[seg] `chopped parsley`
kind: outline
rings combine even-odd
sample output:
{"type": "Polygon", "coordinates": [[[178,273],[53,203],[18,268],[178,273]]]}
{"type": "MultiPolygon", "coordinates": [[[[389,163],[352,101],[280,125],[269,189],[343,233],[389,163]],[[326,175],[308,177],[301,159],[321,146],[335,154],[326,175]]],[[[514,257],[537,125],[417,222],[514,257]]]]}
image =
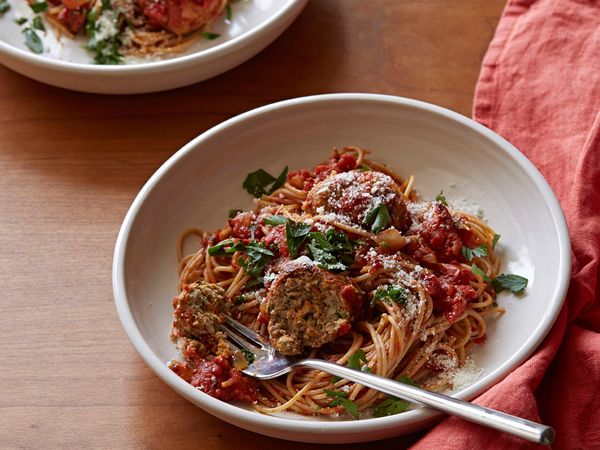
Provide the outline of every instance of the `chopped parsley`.
{"type": "Polygon", "coordinates": [[[46,30],[43,22],[40,16],[35,16],[32,21],[32,26],[33,28],[39,30],[44,31],[46,30]]]}
{"type": "Polygon", "coordinates": [[[256,198],[259,198],[266,194],[272,194],[273,192],[284,184],[287,177],[288,167],[286,166],[277,178],[274,177],[262,169],[256,171],[248,174],[242,186],[245,190],[256,198]]]}
{"type": "Polygon", "coordinates": [[[240,294],[234,301],[234,305],[237,306],[238,306],[245,303],[247,299],[246,295],[244,294],[240,294]]]}
{"type": "MultiPolygon", "coordinates": [[[[398,414],[404,412],[408,409],[409,405],[407,401],[391,396],[375,406],[372,413],[373,417],[381,417],[398,414]]],[[[404,375],[401,375],[396,378],[396,381],[406,384],[418,387],[418,385],[408,377],[404,375]]]]}
{"type": "Polygon", "coordinates": [[[447,207],[448,205],[448,203],[443,193],[443,189],[436,197],[435,200],[443,205],[447,207]]]}
{"type": "Polygon", "coordinates": [[[48,5],[46,1],[42,1],[40,2],[35,2],[29,3],[30,8],[32,9],[34,13],[40,13],[46,11],[48,7],[48,5]]]}
{"type": "Polygon", "coordinates": [[[301,222],[295,222],[291,220],[287,220],[286,225],[286,235],[287,245],[291,259],[295,259],[298,255],[299,249],[308,237],[311,229],[311,225],[308,225],[301,222]]]}
{"type": "Polygon", "coordinates": [[[255,241],[250,241],[250,243],[245,246],[245,251],[247,255],[247,258],[240,258],[238,261],[248,275],[258,277],[262,272],[265,266],[270,262],[274,255],[270,250],[265,247],[264,243],[260,243],[255,241]]]}
{"type": "Polygon", "coordinates": [[[349,357],[347,366],[350,368],[357,369],[361,369],[361,362],[362,362],[367,365],[368,361],[366,355],[362,349],[358,349],[354,354],[349,357]]]}
{"type": "Polygon", "coordinates": [[[333,271],[341,271],[345,270],[353,263],[354,259],[353,255],[354,247],[352,243],[344,233],[329,229],[325,234],[318,232],[314,232],[310,233],[311,240],[308,246],[310,256],[316,262],[318,266],[326,270],[333,271]]]}
{"type": "Polygon", "coordinates": [[[264,223],[268,225],[275,226],[283,224],[285,224],[287,220],[284,216],[280,215],[274,215],[264,218],[264,223]]]}
{"type": "MultiPolygon", "coordinates": [[[[14,20],[14,21],[17,25],[21,25],[25,24],[28,20],[27,18],[23,17],[19,18],[14,20]]],[[[1,6],[4,3],[0,3],[1,6]]]]}
{"type": "Polygon", "coordinates": [[[409,403],[404,400],[399,399],[394,397],[389,397],[383,401],[375,406],[372,413],[373,417],[383,417],[397,414],[405,412],[409,408],[409,403]]]}
{"type": "MultiPolygon", "coordinates": [[[[11,7],[7,0],[0,0],[0,15],[2,15],[10,10],[11,7]]],[[[25,21],[27,20],[26,18],[25,21]]]]}
{"type": "Polygon", "coordinates": [[[202,35],[205,39],[210,40],[214,40],[220,37],[222,35],[215,33],[209,32],[205,31],[207,32],[202,32],[202,35]]]}
{"type": "Polygon", "coordinates": [[[501,236],[502,235],[496,234],[495,234],[493,238],[492,245],[492,249],[495,249],[496,245],[499,240],[501,236]]]}
{"type": "Polygon", "coordinates": [[[468,261],[470,261],[475,257],[484,257],[488,255],[487,247],[483,244],[479,245],[479,246],[472,249],[465,246],[462,247],[462,254],[464,258],[468,261]]]}
{"type": "Polygon", "coordinates": [[[363,224],[371,227],[371,231],[376,234],[385,229],[388,225],[391,219],[388,211],[386,207],[383,203],[377,203],[372,206],[367,212],[363,221],[363,224]]]}
{"type": "Polygon", "coordinates": [[[33,53],[40,54],[43,52],[43,45],[41,40],[37,33],[31,28],[24,28],[23,32],[25,36],[25,44],[33,53]]]}
{"type": "Polygon", "coordinates": [[[496,293],[498,293],[504,290],[508,290],[516,294],[520,294],[524,292],[527,287],[528,279],[524,277],[518,275],[510,274],[501,274],[492,280],[491,283],[496,293]]]}
{"type": "Polygon", "coordinates": [[[225,9],[226,15],[226,19],[229,21],[233,20],[232,19],[232,10],[231,5],[228,4],[225,9]]]}
{"type": "MultiPolygon", "coordinates": [[[[99,18],[96,10],[91,9],[86,16],[86,32],[88,39],[87,49],[94,53],[94,63],[101,65],[107,65],[118,64],[122,62],[123,55],[119,51],[121,43],[118,37],[118,32],[112,33],[99,33],[105,38],[97,40],[96,33],[101,31],[97,19],[99,18]]],[[[107,10],[100,13],[111,19],[115,30],[119,29],[119,13],[107,10]]]]}
{"type": "Polygon", "coordinates": [[[491,281],[489,277],[484,271],[474,264],[472,264],[471,269],[472,273],[481,276],[484,281],[487,282],[491,281]]]}
{"type": "Polygon", "coordinates": [[[408,303],[408,291],[404,287],[397,285],[390,285],[384,288],[380,286],[376,291],[371,302],[371,306],[374,306],[375,303],[380,300],[383,301],[389,301],[400,304],[404,306],[408,303]]]}
{"type": "Polygon", "coordinates": [[[237,251],[242,251],[245,249],[245,245],[241,242],[235,242],[231,239],[227,239],[222,241],[215,245],[208,248],[208,252],[210,256],[218,256],[231,255],[237,251]]]}
{"type": "Polygon", "coordinates": [[[248,364],[252,364],[255,360],[255,354],[246,349],[240,349],[241,352],[244,356],[248,364]]]}
{"type": "Polygon", "coordinates": [[[356,169],[362,172],[372,171],[371,167],[365,164],[363,164],[356,169]]]}
{"type": "Polygon", "coordinates": [[[348,399],[348,394],[344,392],[335,391],[324,389],[324,393],[329,397],[333,399],[329,404],[330,407],[341,406],[356,419],[360,418],[359,417],[359,410],[357,405],[353,402],[348,399]]]}
{"type": "Polygon", "coordinates": [[[228,217],[231,218],[235,218],[236,216],[239,212],[243,212],[243,210],[239,209],[230,209],[228,213],[228,217]]]}

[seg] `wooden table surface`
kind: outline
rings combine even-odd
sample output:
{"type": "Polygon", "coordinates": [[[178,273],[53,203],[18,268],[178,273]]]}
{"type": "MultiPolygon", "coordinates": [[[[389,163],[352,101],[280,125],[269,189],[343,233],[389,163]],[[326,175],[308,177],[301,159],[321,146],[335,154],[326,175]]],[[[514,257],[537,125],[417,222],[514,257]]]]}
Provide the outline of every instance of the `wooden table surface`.
{"type": "MultiPolygon", "coordinates": [[[[292,97],[331,92],[366,92],[394,94],[432,102],[470,116],[474,88],[482,59],[504,6],[504,0],[313,0],[292,26],[266,50],[242,66],[209,81],[173,91],[137,96],[100,96],[67,91],[37,83],[0,66],[0,361],[0,448],[200,448],[208,450],[235,448],[270,450],[285,448],[306,450],[326,447],[281,441],[244,431],[210,416],[172,391],[148,369],[127,339],[116,314],[111,287],[112,252],[120,224],[134,196],[153,172],[183,144],[217,123],[252,108],[292,97]]],[[[422,436],[418,433],[384,442],[387,448],[402,448],[422,436]]],[[[346,449],[379,449],[383,443],[346,445],[346,449]]]]}

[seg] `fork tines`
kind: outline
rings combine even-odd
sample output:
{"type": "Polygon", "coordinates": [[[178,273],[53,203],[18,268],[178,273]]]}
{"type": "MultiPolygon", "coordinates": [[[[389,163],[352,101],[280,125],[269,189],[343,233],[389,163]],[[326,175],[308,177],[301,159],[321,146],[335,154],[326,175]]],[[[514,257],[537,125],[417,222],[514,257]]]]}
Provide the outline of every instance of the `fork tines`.
{"type": "Polygon", "coordinates": [[[255,354],[261,353],[265,351],[269,352],[269,344],[265,343],[261,337],[254,331],[242,324],[227,316],[223,316],[225,321],[221,326],[222,331],[226,333],[228,337],[240,347],[249,351],[255,354]]]}

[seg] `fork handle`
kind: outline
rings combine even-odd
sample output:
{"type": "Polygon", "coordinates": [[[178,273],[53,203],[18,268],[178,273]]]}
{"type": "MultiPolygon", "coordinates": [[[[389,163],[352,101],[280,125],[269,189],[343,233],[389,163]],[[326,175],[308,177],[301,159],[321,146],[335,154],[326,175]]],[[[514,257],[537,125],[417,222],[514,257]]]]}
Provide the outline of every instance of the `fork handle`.
{"type": "Polygon", "coordinates": [[[373,374],[364,372],[327,361],[315,359],[307,359],[295,364],[323,371],[380,391],[390,395],[428,406],[451,415],[457,416],[469,421],[514,435],[529,441],[549,446],[554,440],[555,433],[554,428],[508,414],[437,393],[429,391],[373,374]]]}

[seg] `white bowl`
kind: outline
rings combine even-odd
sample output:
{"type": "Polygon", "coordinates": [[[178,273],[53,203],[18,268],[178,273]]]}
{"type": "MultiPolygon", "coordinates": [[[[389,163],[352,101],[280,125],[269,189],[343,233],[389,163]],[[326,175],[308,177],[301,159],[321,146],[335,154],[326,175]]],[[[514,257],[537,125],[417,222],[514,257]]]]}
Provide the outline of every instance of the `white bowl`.
{"type": "Polygon", "coordinates": [[[355,421],[298,418],[292,416],[272,417],[216,400],[190,386],[167,368],[166,363],[179,355],[169,339],[172,316],[171,298],[176,293],[177,267],[175,243],[182,230],[195,225],[207,230],[219,228],[226,219],[228,208],[251,207],[251,201],[241,185],[246,173],[261,168],[276,174],[286,164],[292,169],[310,167],[327,158],[333,146],[355,145],[373,150],[373,158],[387,163],[402,174],[416,174],[416,186],[423,198],[432,199],[442,189],[450,202],[465,198],[481,206],[489,223],[502,235],[498,248],[506,261],[501,269],[528,277],[530,285],[524,298],[501,294],[498,301],[508,310],[500,319],[490,321],[487,342],[477,348],[474,356],[477,365],[484,369],[482,377],[469,387],[452,395],[464,399],[471,399],[486,390],[520,364],[535,350],[551,327],[562,305],[570,275],[570,244],[563,214],[549,186],[533,165],[509,143],[488,129],[461,115],[433,105],[403,98],[366,94],[334,94],[294,99],[256,109],[224,122],[199,136],[176,153],[153,175],[138,195],[126,216],[116,243],[113,268],[114,297],[123,326],[140,355],[158,376],[187,399],[223,420],[255,432],[286,439],[309,442],[338,443],[381,439],[412,431],[431,422],[437,413],[421,407],[399,415],[355,421]]]}
{"type": "Polygon", "coordinates": [[[94,65],[90,56],[82,47],[85,43],[81,37],[75,41],[63,36],[58,43],[49,26],[44,38],[45,53],[38,55],[31,52],[25,47],[21,27],[14,22],[15,17],[34,17],[25,0],[13,0],[11,10],[0,18],[0,63],[30,78],[59,87],[80,91],[107,94],[129,94],[153,92],[189,85],[220,74],[244,62],[262,50],[278,37],[302,11],[308,0],[254,0],[234,4],[232,21],[227,25],[223,16],[210,26],[210,31],[222,35],[214,40],[200,39],[181,55],[161,60],[140,60],[130,64],[118,65],[94,65]]]}

